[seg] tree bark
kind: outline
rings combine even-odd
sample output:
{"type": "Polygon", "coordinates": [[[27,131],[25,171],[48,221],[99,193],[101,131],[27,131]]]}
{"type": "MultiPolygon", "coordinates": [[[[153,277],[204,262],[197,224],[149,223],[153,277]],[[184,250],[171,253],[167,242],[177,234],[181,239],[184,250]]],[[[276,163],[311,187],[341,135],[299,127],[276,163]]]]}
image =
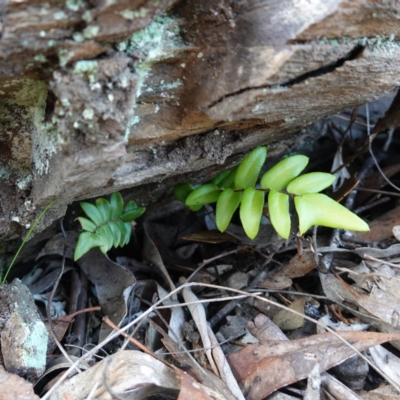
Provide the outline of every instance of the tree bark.
{"type": "Polygon", "coordinates": [[[288,135],[326,116],[376,99],[400,84],[399,3],[391,1],[355,0],[259,0],[221,1],[203,0],[69,0],[65,2],[37,0],[10,0],[1,6],[0,77],[0,179],[2,188],[0,202],[0,238],[9,238],[23,234],[39,213],[51,200],[58,198],[57,206],[41,222],[40,230],[63,214],[70,202],[181,175],[230,162],[232,157],[260,144],[276,144],[275,155],[283,148],[278,145],[288,135]]]}

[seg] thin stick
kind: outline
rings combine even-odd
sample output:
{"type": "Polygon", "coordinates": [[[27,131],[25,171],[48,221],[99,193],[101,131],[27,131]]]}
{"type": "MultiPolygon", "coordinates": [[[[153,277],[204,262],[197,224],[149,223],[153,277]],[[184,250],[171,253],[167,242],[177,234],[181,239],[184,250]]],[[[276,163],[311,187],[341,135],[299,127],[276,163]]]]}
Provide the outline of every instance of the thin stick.
{"type": "Polygon", "coordinates": [[[239,249],[234,249],[234,250],[226,252],[212,258],[205,260],[199,264],[198,268],[188,277],[186,281],[189,282],[203,267],[209,264],[214,261],[224,257],[228,255],[233,254],[239,251],[239,249]]]}
{"type": "Polygon", "coordinates": [[[379,259],[376,258],[367,254],[365,254],[364,253],[363,258],[371,261],[379,262],[386,265],[396,268],[399,268],[400,270],[400,264],[396,264],[386,261],[379,259]]]}
{"type": "Polygon", "coordinates": [[[386,191],[374,189],[362,188],[354,188],[353,191],[358,191],[374,193],[380,194],[397,197],[400,197],[400,194],[398,193],[397,193],[386,191]]]}
{"type": "Polygon", "coordinates": [[[126,338],[139,348],[145,353],[153,357],[158,360],[163,362],[154,352],[149,349],[139,341],[133,337],[132,337],[127,334],[120,328],[111,321],[108,316],[104,316],[102,319],[103,323],[104,322],[115,331],[126,338]]]}

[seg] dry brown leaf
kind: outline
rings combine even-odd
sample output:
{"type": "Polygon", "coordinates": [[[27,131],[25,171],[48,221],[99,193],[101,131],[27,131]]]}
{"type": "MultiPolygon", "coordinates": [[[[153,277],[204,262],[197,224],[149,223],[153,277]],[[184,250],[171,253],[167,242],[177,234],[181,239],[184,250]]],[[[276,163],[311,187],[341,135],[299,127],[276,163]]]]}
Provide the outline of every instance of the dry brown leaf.
{"type": "MultiPolygon", "coordinates": [[[[218,369],[213,358],[211,350],[212,346],[208,331],[208,324],[205,311],[203,304],[200,303],[196,304],[188,304],[188,307],[202,340],[202,343],[205,349],[205,353],[213,371],[215,375],[219,376],[218,369]]],[[[199,302],[199,300],[189,287],[185,287],[182,291],[182,295],[186,303],[194,303],[199,302]]]]}
{"type": "MultiPolygon", "coordinates": [[[[283,309],[277,314],[273,317],[273,321],[278,327],[284,331],[288,331],[292,330],[297,329],[303,326],[304,322],[304,318],[296,314],[294,314],[288,310],[283,309]]],[[[305,298],[301,297],[293,302],[290,306],[289,309],[297,311],[299,313],[304,314],[304,310],[305,298]]]]}
{"type": "MultiPolygon", "coordinates": [[[[88,278],[96,287],[98,299],[104,315],[108,315],[114,324],[118,325],[125,317],[127,313],[127,309],[126,300],[136,280],[133,274],[119,264],[113,262],[102,254],[98,248],[94,248],[77,261],[85,274],[88,278]]],[[[102,341],[109,335],[112,330],[108,325],[102,323],[100,333],[99,340],[102,341]]]]}
{"type": "Polygon", "coordinates": [[[400,300],[376,286],[372,286],[371,292],[367,295],[362,294],[349,285],[339,277],[337,277],[340,282],[353,298],[357,304],[372,315],[377,317],[396,328],[400,328],[400,314],[398,310],[400,310],[400,300]]]}
{"type": "Polygon", "coordinates": [[[322,379],[321,382],[322,387],[330,394],[332,395],[334,399],[358,400],[362,400],[362,398],[360,397],[345,385],[341,382],[332,376],[327,373],[324,373],[320,375],[322,379]]]}
{"type": "Polygon", "coordinates": [[[93,397],[100,400],[110,400],[115,398],[107,389],[106,384],[110,387],[114,393],[130,392],[132,398],[142,399],[155,394],[173,394],[177,396],[180,386],[180,378],[174,370],[152,357],[139,351],[125,350],[116,353],[108,358],[103,360],[88,370],[67,380],[60,385],[51,396],[51,400],[65,400],[64,393],[67,393],[77,400],[82,399],[86,399],[94,386],[98,384],[93,397]]]}
{"type": "Polygon", "coordinates": [[[353,232],[352,234],[353,236],[364,240],[373,241],[380,241],[385,240],[393,236],[393,227],[400,224],[400,206],[385,213],[371,222],[369,223],[370,231],[366,232],[353,232]]]}
{"type": "Polygon", "coordinates": [[[265,315],[260,313],[254,319],[254,321],[250,321],[247,323],[247,327],[251,334],[255,337],[261,342],[265,342],[273,340],[288,340],[285,334],[265,315]]]}
{"type": "Polygon", "coordinates": [[[392,386],[385,383],[382,383],[378,388],[371,391],[361,391],[360,394],[363,400],[397,400],[399,399],[399,395],[395,388],[392,386]]]}
{"type": "MultiPolygon", "coordinates": [[[[228,360],[247,400],[260,400],[279,388],[308,377],[317,361],[322,372],[342,362],[355,354],[344,342],[330,332],[291,341],[273,341],[261,344],[252,344],[241,350],[228,356],[228,360]]],[[[341,337],[350,343],[360,352],[384,342],[400,339],[400,334],[387,334],[371,332],[337,332],[341,337]]]]}
{"type": "Polygon", "coordinates": [[[186,236],[182,236],[181,239],[190,241],[215,244],[227,242],[237,242],[238,240],[234,237],[225,232],[221,232],[214,230],[210,230],[212,231],[207,231],[196,233],[191,234],[186,236]]]}
{"type": "Polygon", "coordinates": [[[177,369],[181,378],[181,386],[179,394],[177,400],[194,400],[192,399],[201,400],[211,400],[211,398],[204,390],[199,383],[195,381],[192,377],[185,372],[177,369]]]}
{"type": "MultiPolygon", "coordinates": [[[[57,319],[53,321],[52,328],[53,326],[53,332],[57,339],[61,342],[69,327],[71,322],[73,322],[74,318],[81,313],[95,311],[100,311],[102,307],[94,307],[92,308],[80,310],[74,313],[67,315],[58,317],[57,319]]],[[[47,347],[47,355],[51,354],[57,346],[57,345],[50,333],[49,333],[49,337],[47,347]]],[[[46,324],[46,328],[49,332],[50,326],[50,325],[46,324]]]]}
{"type": "Polygon", "coordinates": [[[288,263],[284,265],[281,269],[272,271],[270,275],[259,284],[259,287],[263,288],[272,289],[283,289],[288,287],[292,285],[292,279],[304,276],[306,274],[312,270],[316,267],[316,264],[313,253],[303,253],[301,258],[296,254],[288,263]]]}
{"type": "Polygon", "coordinates": [[[3,399],[29,400],[39,400],[40,398],[34,393],[32,384],[17,375],[6,372],[0,364],[0,398],[3,399]]]}

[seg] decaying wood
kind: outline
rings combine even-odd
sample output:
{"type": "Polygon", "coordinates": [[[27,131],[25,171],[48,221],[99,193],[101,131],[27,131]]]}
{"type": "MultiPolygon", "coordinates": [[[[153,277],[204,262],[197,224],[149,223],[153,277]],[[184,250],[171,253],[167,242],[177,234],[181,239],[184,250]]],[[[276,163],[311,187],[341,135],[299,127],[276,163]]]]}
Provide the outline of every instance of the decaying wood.
{"type": "Polygon", "coordinates": [[[10,0],[0,11],[0,99],[1,119],[0,175],[2,190],[0,201],[0,237],[7,238],[23,234],[38,213],[54,198],[59,198],[58,205],[41,223],[43,228],[62,215],[70,202],[162,180],[229,161],[231,157],[259,144],[279,143],[284,137],[328,115],[375,99],[398,85],[400,81],[399,13],[400,5],[396,2],[366,0],[254,1],[171,0],[47,1],[10,0]]]}

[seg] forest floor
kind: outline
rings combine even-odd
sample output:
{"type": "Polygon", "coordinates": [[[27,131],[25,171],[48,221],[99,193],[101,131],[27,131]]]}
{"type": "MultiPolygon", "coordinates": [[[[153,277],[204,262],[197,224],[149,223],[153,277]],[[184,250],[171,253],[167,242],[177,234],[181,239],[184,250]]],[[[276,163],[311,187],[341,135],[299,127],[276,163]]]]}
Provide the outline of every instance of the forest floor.
{"type": "Polygon", "coordinates": [[[46,242],[26,247],[23,259],[9,274],[12,289],[23,297],[14,297],[3,287],[0,296],[25,304],[33,299],[50,334],[36,337],[33,348],[45,349],[47,358],[41,367],[26,359],[26,349],[14,348],[8,357],[23,364],[19,367],[6,360],[8,345],[12,347],[21,335],[21,318],[12,320],[4,309],[0,310],[1,342],[5,370],[0,371],[1,399],[46,399],[247,399],[251,400],[338,399],[400,399],[400,228],[400,135],[392,116],[385,114],[394,97],[393,93],[376,102],[320,121],[321,136],[308,146],[309,166],[306,172],[317,171],[333,172],[338,178],[334,191],[328,193],[366,221],[372,230],[361,233],[321,228],[311,230],[306,235],[285,240],[272,233],[266,209],[259,235],[254,241],[247,239],[236,215],[225,233],[216,230],[212,205],[193,213],[171,195],[148,207],[144,216],[137,220],[131,240],[127,246],[110,251],[107,256],[94,249],[75,263],[72,256],[81,227],[75,218],[83,213],[74,205],[46,242]],[[373,129],[379,119],[384,128],[376,136],[373,129]],[[34,298],[23,290],[25,284],[34,298]]]}

